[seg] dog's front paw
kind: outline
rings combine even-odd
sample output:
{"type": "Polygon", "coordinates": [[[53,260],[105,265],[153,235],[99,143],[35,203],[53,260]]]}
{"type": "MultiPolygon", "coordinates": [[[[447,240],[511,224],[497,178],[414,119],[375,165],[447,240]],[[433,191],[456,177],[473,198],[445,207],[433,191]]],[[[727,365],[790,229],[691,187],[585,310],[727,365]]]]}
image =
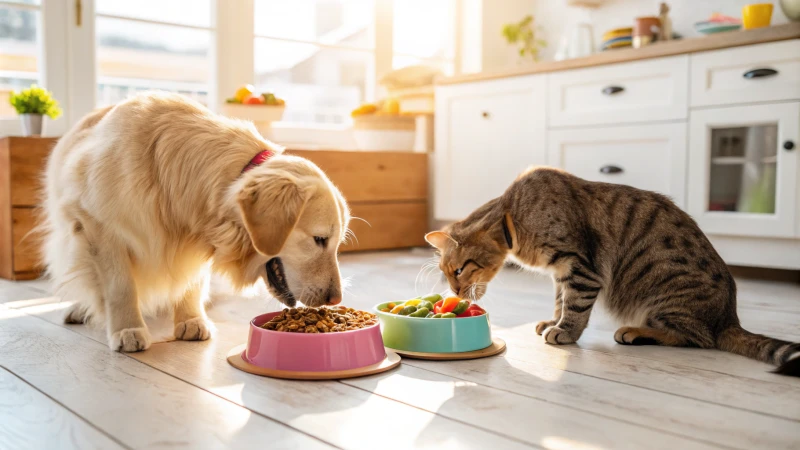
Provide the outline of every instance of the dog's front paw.
{"type": "Polygon", "coordinates": [[[141,327],[139,328],[127,328],[113,333],[109,339],[109,345],[112,350],[126,352],[136,352],[145,350],[150,347],[151,343],[150,333],[146,327],[141,327]]]}
{"type": "Polygon", "coordinates": [[[541,336],[546,329],[552,326],[556,325],[557,322],[554,320],[549,320],[545,321],[541,321],[536,324],[536,328],[535,329],[537,334],[541,336]]]}
{"type": "Polygon", "coordinates": [[[543,336],[545,341],[550,344],[560,345],[565,344],[571,344],[577,341],[571,336],[569,332],[557,326],[552,326],[544,330],[543,336]]]}
{"type": "Polygon", "coordinates": [[[175,324],[174,331],[175,338],[181,340],[208,340],[211,336],[214,330],[213,324],[208,320],[201,317],[195,317],[175,324]]]}

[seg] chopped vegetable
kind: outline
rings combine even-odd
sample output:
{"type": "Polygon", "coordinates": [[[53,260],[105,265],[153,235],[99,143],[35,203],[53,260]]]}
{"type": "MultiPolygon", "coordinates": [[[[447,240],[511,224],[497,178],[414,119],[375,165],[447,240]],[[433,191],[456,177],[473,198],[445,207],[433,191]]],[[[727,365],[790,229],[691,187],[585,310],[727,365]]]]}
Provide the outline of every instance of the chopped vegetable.
{"type": "Polygon", "coordinates": [[[461,300],[460,298],[456,297],[449,297],[445,299],[443,304],[441,308],[440,308],[442,313],[448,313],[453,311],[453,310],[458,304],[461,300]]]}
{"type": "Polygon", "coordinates": [[[378,310],[383,313],[401,315],[416,318],[439,318],[472,317],[479,316],[487,313],[484,309],[469,300],[453,296],[444,299],[438,294],[431,294],[425,296],[399,302],[390,302],[379,305],[378,310]]]}
{"type": "Polygon", "coordinates": [[[421,308],[419,309],[418,309],[414,312],[410,314],[409,313],[409,317],[418,317],[423,318],[428,316],[429,310],[426,308],[421,308]]]}
{"type": "Polygon", "coordinates": [[[417,311],[417,307],[412,305],[408,306],[406,306],[397,314],[406,316],[417,311]]]}

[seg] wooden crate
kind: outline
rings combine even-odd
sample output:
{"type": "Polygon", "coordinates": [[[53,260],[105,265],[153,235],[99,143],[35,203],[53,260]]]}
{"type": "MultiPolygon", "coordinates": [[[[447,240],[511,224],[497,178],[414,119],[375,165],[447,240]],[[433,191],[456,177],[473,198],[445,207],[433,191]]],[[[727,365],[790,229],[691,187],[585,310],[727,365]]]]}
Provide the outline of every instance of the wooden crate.
{"type": "Polygon", "coordinates": [[[318,165],[341,191],[349,203],[352,215],[364,220],[352,219],[350,226],[357,239],[343,246],[341,251],[354,251],[404,248],[425,245],[424,236],[428,229],[428,154],[406,152],[370,152],[303,150],[289,150],[288,153],[306,158],[318,165]]]}
{"type": "Polygon", "coordinates": [[[37,238],[32,232],[36,224],[37,207],[40,195],[42,174],[48,155],[58,139],[31,137],[2,137],[0,141],[0,277],[15,280],[32,279],[38,277],[40,270],[37,238]]]}

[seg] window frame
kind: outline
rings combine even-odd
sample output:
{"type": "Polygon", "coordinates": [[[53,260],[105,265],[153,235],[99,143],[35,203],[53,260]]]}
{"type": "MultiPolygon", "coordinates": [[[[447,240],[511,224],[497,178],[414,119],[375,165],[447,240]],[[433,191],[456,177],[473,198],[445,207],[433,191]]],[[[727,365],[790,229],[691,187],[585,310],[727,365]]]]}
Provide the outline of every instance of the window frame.
{"type": "MultiPolygon", "coordinates": [[[[73,124],[96,107],[97,73],[95,26],[97,17],[129,20],[138,22],[207,30],[212,34],[209,63],[211,75],[208,88],[208,108],[217,112],[227,96],[243,84],[253,84],[255,80],[254,62],[255,58],[254,48],[257,37],[279,41],[305,43],[327,48],[353,50],[353,46],[324,44],[318,42],[256,34],[253,20],[241,20],[242,17],[253,17],[255,0],[211,0],[211,23],[209,27],[174,23],[106,14],[96,14],[95,0],[42,0],[40,5],[27,5],[0,0],[0,6],[39,10],[38,37],[39,84],[49,89],[60,103],[64,112],[63,116],[55,121],[47,120],[44,131],[46,136],[60,136],[66,133],[73,124]],[[79,8],[82,13],[79,27],[77,14],[79,8]]],[[[394,56],[399,55],[452,64],[455,72],[459,72],[461,50],[457,20],[453,27],[455,47],[454,59],[433,59],[393,51],[393,9],[395,0],[375,0],[373,34],[374,47],[358,51],[373,52],[374,70],[367,87],[367,100],[371,101],[385,94],[377,81],[391,71],[394,56]]],[[[284,122],[275,124],[266,137],[289,146],[355,148],[350,125],[335,126],[284,122]]],[[[0,135],[20,135],[22,122],[17,118],[0,118],[0,135]]],[[[449,0],[454,2],[455,18],[460,15],[462,0],[449,0]]]]}
{"type": "MultiPolygon", "coordinates": [[[[11,8],[38,11],[37,36],[37,52],[38,84],[45,87],[51,91],[62,107],[63,115],[58,119],[54,121],[47,118],[44,127],[44,136],[61,136],[67,131],[72,122],[70,118],[70,103],[68,97],[68,78],[64,76],[67,69],[67,30],[68,2],[41,0],[40,5],[34,5],[0,1],[0,6],[11,8]]],[[[22,127],[20,117],[2,117],[0,121],[0,136],[11,135],[21,135],[22,127]]]]}

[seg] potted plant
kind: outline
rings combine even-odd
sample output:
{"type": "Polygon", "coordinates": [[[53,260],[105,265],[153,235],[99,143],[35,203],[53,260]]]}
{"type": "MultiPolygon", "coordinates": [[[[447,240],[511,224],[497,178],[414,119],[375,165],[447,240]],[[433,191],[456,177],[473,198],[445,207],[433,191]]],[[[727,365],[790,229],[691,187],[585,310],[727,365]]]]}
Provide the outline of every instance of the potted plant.
{"type": "Polygon", "coordinates": [[[540,27],[534,28],[534,19],[532,15],[526,15],[520,22],[505,25],[502,30],[503,35],[509,44],[518,46],[518,54],[520,58],[530,57],[534,62],[539,60],[539,51],[547,45],[546,41],[540,38],[541,32],[540,27]]]}
{"type": "Polygon", "coordinates": [[[42,128],[43,116],[46,115],[52,119],[56,119],[61,115],[62,111],[57,102],[53,97],[51,93],[45,89],[33,84],[27,89],[17,92],[12,91],[10,95],[10,103],[22,118],[23,132],[23,136],[37,136],[42,134],[42,128]]]}

